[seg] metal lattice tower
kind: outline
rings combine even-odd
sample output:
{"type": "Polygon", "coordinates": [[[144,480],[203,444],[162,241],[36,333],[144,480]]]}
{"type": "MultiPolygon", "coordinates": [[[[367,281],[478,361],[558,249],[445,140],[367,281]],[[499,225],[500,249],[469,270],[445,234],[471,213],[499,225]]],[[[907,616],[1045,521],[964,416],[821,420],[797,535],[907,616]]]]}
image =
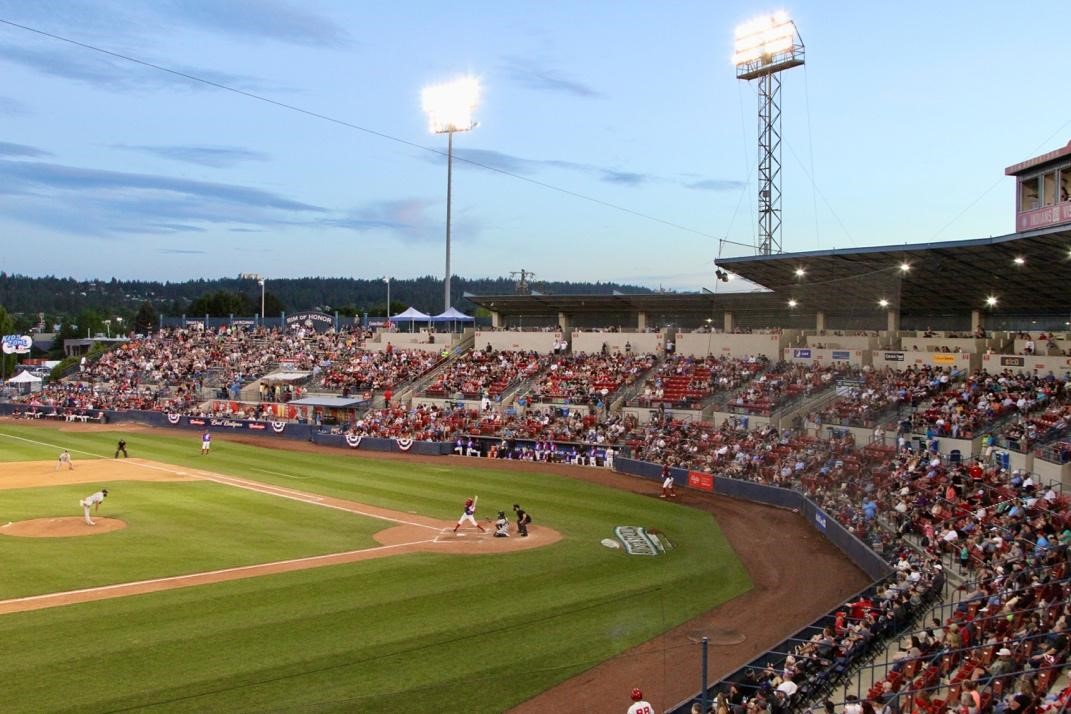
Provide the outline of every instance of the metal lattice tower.
{"type": "Polygon", "coordinates": [[[787,16],[780,14],[754,20],[738,28],[736,32],[735,61],[738,79],[758,79],[758,216],[759,232],[757,252],[763,256],[782,252],[780,233],[782,223],[780,182],[782,173],[781,146],[782,142],[780,96],[782,71],[803,64],[805,48],[794,24],[787,16]]]}

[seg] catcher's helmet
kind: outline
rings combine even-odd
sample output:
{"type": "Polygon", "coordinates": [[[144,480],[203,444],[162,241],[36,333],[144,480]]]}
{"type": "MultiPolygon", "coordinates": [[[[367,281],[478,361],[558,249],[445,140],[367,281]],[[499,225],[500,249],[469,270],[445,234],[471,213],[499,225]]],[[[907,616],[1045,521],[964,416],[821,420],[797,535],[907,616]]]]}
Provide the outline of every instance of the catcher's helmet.
{"type": "Polygon", "coordinates": [[[633,688],[631,694],[631,699],[634,701],[639,701],[643,699],[643,695],[642,691],[638,688],[633,688]]]}
{"type": "Polygon", "coordinates": [[[498,513],[498,517],[501,518],[505,518],[505,512],[503,511],[499,511],[498,513]]]}
{"type": "Polygon", "coordinates": [[[465,501],[465,505],[468,506],[473,504],[473,499],[471,498],[467,498],[465,501]]]}
{"type": "Polygon", "coordinates": [[[106,489],[102,489],[102,494],[105,496],[109,495],[108,494],[108,490],[106,489]]]}

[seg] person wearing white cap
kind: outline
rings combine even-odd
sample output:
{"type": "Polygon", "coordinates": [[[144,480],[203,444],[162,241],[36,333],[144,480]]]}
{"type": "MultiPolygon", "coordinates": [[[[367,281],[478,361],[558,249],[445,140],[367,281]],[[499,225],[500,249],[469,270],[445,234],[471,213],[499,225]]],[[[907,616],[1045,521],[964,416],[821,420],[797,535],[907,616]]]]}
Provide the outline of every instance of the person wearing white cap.
{"type": "Polygon", "coordinates": [[[1011,650],[1006,647],[1002,647],[996,653],[996,658],[989,668],[990,675],[994,678],[999,678],[1007,675],[1016,670],[1016,666],[1012,656],[1011,650]]]}

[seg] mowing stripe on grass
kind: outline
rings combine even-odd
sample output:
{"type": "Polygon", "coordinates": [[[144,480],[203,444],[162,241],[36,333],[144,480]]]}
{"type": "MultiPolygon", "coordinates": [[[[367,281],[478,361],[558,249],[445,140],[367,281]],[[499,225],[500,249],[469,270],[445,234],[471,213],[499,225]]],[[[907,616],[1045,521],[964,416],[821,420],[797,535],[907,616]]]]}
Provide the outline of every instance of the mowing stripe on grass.
{"type": "MultiPolygon", "coordinates": [[[[438,531],[440,527],[368,512],[356,508],[323,502],[323,498],[314,494],[239,478],[196,469],[179,470],[180,468],[145,462],[129,462],[125,459],[115,461],[121,464],[135,465],[178,475],[189,475],[221,484],[328,508],[404,525],[408,525],[438,531]]],[[[1,436],[43,446],[62,448],[58,445],[7,434],[0,433],[1,436]]],[[[70,451],[108,460],[108,456],[77,449],[68,449],[70,451]]]]}
{"type": "Polygon", "coordinates": [[[252,468],[253,471],[292,479],[305,480],[312,478],[309,476],[301,476],[290,474],[288,474],[276,471],[258,468],[252,468]]]}
{"type": "Polygon", "coordinates": [[[385,545],[363,549],[228,568],[176,576],[172,576],[52,593],[0,600],[0,613],[38,609],[96,600],[175,588],[197,586],[215,582],[257,576],[276,567],[299,565],[298,569],[317,567],[319,562],[332,559],[345,562],[358,556],[363,557],[369,554],[435,542],[433,538],[397,544],[385,545]],[[127,593],[128,590],[135,590],[135,593],[127,593]]]}

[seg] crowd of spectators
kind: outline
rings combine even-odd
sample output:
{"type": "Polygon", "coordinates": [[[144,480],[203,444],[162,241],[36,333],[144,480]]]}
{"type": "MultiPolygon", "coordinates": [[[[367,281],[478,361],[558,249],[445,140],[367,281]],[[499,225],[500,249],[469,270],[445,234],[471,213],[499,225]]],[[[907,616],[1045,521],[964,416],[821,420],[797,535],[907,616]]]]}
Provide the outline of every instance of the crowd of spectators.
{"type": "Polygon", "coordinates": [[[495,399],[512,386],[531,378],[549,364],[549,357],[535,352],[525,351],[494,351],[485,350],[468,352],[449,364],[424,391],[424,396],[447,396],[457,399],[480,399],[485,396],[495,399]]]}
{"type": "Polygon", "coordinates": [[[752,414],[768,415],[776,409],[798,398],[807,396],[832,386],[836,378],[850,374],[851,370],[844,362],[831,365],[814,364],[810,365],[780,362],[763,372],[741,389],[727,403],[734,411],[752,414]]]}
{"type": "Polygon", "coordinates": [[[664,403],[677,408],[697,408],[701,402],[715,392],[735,390],[749,382],[769,364],[765,357],[753,357],[739,358],[708,356],[704,358],[679,355],[672,355],[666,357],[654,372],[645,378],[642,392],[629,405],[647,407],[664,403]]]}
{"type": "Polygon", "coordinates": [[[932,431],[937,436],[969,439],[1000,419],[1046,409],[1054,401],[1064,402],[1070,396],[1067,391],[1070,382],[1066,378],[1059,378],[1052,374],[1045,376],[1024,373],[1018,374],[1007,371],[995,374],[982,370],[974,373],[962,383],[934,397],[928,404],[916,411],[912,418],[912,428],[918,432],[932,431]]]}
{"type": "Polygon", "coordinates": [[[339,391],[348,394],[353,391],[393,390],[427,373],[444,359],[443,355],[419,350],[396,349],[389,343],[383,351],[367,351],[355,344],[343,346],[324,357],[322,371],[315,374],[310,388],[339,391]]]}
{"type": "Polygon", "coordinates": [[[634,355],[629,353],[619,354],[580,354],[561,356],[552,361],[533,386],[530,395],[531,402],[562,402],[586,404],[594,400],[604,400],[622,387],[631,384],[654,367],[657,358],[651,354],[634,355]]]}
{"type": "Polygon", "coordinates": [[[828,424],[872,427],[877,426],[906,409],[913,409],[955,384],[953,375],[947,369],[925,366],[911,366],[901,371],[889,368],[881,370],[864,370],[858,378],[859,383],[845,385],[838,398],[820,410],[809,415],[807,420],[818,425],[828,424]]]}

